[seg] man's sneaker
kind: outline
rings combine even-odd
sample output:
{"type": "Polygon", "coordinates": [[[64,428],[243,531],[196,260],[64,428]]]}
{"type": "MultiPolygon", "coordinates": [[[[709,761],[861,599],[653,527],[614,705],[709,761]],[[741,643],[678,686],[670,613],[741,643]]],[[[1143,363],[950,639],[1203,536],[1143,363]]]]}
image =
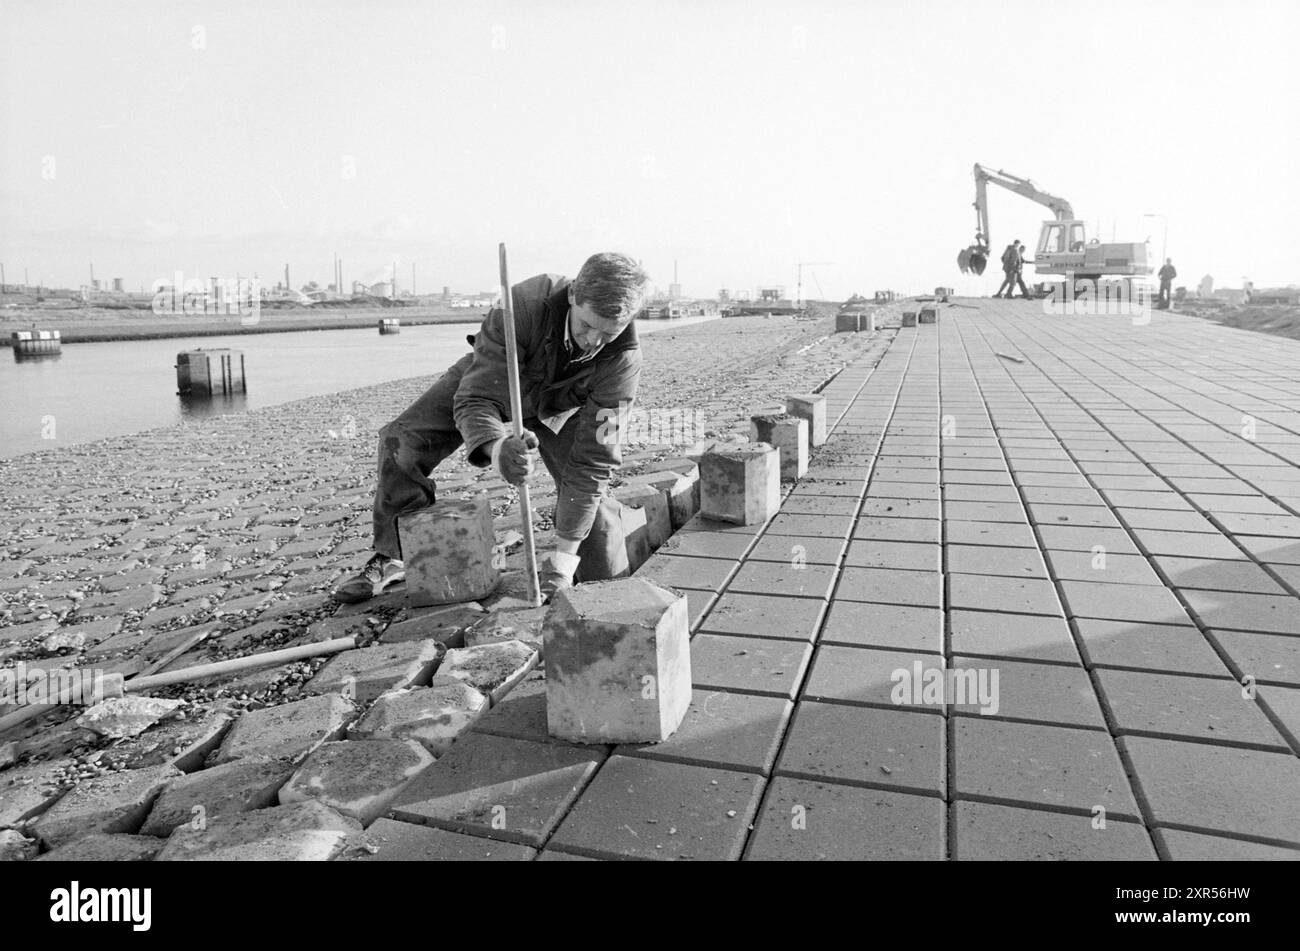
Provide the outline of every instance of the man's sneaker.
{"type": "Polygon", "coordinates": [[[403,580],[405,576],[403,562],[389,558],[381,554],[374,554],[359,574],[343,582],[331,594],[335,601],[343,603],[354,603],[364,601],[376,596],[393,584],[403,580]]]}

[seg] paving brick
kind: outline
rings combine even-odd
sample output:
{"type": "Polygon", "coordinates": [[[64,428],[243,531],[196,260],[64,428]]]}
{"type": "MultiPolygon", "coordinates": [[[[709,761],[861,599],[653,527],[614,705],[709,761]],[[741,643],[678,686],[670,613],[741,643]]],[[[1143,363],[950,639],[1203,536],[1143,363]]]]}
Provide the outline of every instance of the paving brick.
{"type": "Polygon", "coordinates": [[[1163,857],[1175,861],[1223,862],[1228,861],[1300,861],[1300,848],[1287,848],[1223,837],[1170,829],[1156,829],[1153,833],[1163,857]]]}
{"type": "Polygon", "coordinates": [[[1105,732],[999,721],[978,717],[964,717],[954,720],[955,796],[1015,803],[1033,803],[1091,817],[1096,806],[1104,807],[1107,815],[1141,819],[1113,741],[1105,732]]]}
{"type": "Polygon", "coordinates": [[[159,766],[134,770],[125,770],[83,781],[42,814],[29,828],[48,850],[94,832],[114,833],[118,832],[133,833],[139,830],[155,799],[167,783],[182,774],[172,766],[159,766]]]}
{"type": "Polygon", "coordinates": [[[735,593],[729,591],[721,597],[700,626],[700,632],[798,640],[810,640],[816,635],[818,622],[824,609],[823,604],[816,600],[735,593]]]}
{"type": "Polygon", "coordinates": [[[370,703],[389,690],[427,685],[440,661],[449,651],[434,639],[384,644],[344,651],[332,657],[304,687],[309,694],[340,694],[362,705],[370,703]]]}
{"type": "Polygon", "coordinates": [[[940,506],[938,501],[915,499],[875,498],[867,497],[860,511],[861,517],[936,519],[940,518],[940,506]]]}
{"type": "Polygon", "coordinates": [[[635,577],[651,581],[669,588],[715,591],[720,590],[735,567],[735,562],[727,559],[684,557],[659,553],[651,557],[637,570],[635,577]]]}
{"type": "Polygon", "coordinates": [[[1051,550],[1046,554],[1053,573],[1058,579],[1119,584],[1142,585],[1161,587],[1163,582],[1143,555],[1118,554],[1107,551],[1094,552],[1051,550]]]}
{"type": "Polygon", "coordinates": [[[912,712],[806,701],[799,704],[778,765],[776,773],[903,790],[944,796],[946,767],[943,718],[912,712]]]}
{"type": "Polygon", "coordinates": [[[386,626],[380,638],[381,643],[392,643],[430,639],[438,641],[449,647],[463,646],[465,628],[482,619],[486,612],[475,602],[419,609],[419,614],[386,626]]]}
{"type": "Polygon", "coordinates": [[[1016,547],[1036,549],[1037,544],[1032,531],[1027,524],[1019,523],[949,520],[944,523],[944,537],[948,544],[1016,547]]]}
{"type": "Polygon", "coordinates": [[[953,610],[949,613],[952,649],[955,653],[1014,659],[1039,660],[1065,664],[1079,664],[1080,660],[1067,623],[1059,617],[981,611],[953,610]]]}
{"type": "Polygon", "coordinates": [[[837,565],[845,546],[844,540],[837,538],[803,537],[797,536],[766,536],[760,540],[748,556],[748,561],[763,561],[788,564],[837,565]]]}
{"type": "Polygon", "coordinates": [[[320,802],[366,826],[375,821],[417,775],[433,763],[434,757],[416,740],[373,739],[365,742],[326,742],[307,756],[287,782],[279,790],[278,797],[281,805],[312,800],[320,802]]]}
{"type": "Polygon", "coordinates": [[[638,756],[767,774],[770,770],[792,710],[792,704],[785,698],[752,695],[705,689],[693,691],[691,703],[681,725],[673,735],[661,743],[635,745],[625,744],[614,748],[617,754],[638,756]]]}
{"type": "Polygon", "coordinates": [[[1068,611],[1072,617],[1086,617],[1133,622],[1168,624],[1186,623],[1188,619],[1185,611],[1170,591],[1159,587],[1067,580],[1060,583],[1068,611]]]}
{"type": "Polygon", "coordinates": [[[412,861],[427,862],[452,861],[530,861],[538,850],[525,846],[380,817],[364,833],[350,841],[340,859],[354,861],[412,861]]]}
{"type": "Polygon", "coordinates": [[[1241,559],[1246,556],[1227,538],[1218,534],[1162,531],[1138,528],[1133,530],[1133,534],[1148,553],[1155,555],[1168,555],[1208,559],[1241,559]]]}
{"type": "MultiPolygon", "coordinates": [[[[1094,690],[1086,672],[1078,667],[1049,664],[983,659],[954,654],[949,665],[958,670],[988,670],[991,685],[992,670],[998,672],[996,716],[1003,718],[1102,729],[1104,723],[1094,690]]],[[[952,709],[955,714],[979,716],[979,704],[954,704],[952,709]]]]}
{"type": "Polygon", "coordinates": [[[339,854],[350,837],[362,831],[359,823],[318,802],[311,801],[262,809],[225,816],[208,823],[200,830],[186,825],[174,831],[155,861],[328,861],[339,854]]]}
{"type": "Polygon", "coordinates": [[[163,841],[150,835],[93,833],[61,846],[39,857],[37,861],[70,862],[151,861],[164,845],[163,841]]]}
{"type": "Polygon", "coordinates": [[[393,803],[389,815],[404,821],[430,824],[443,828],[535,846],[545,841],[605,756],[603,749],[580,748],[563,744],[532,742],[473,731],[461,738],[446,755],[416,778],[393,803]]]}
{"type": "Polygon", "coordinates": [[[495,702],[506,695],[537,663],[538,653],[536,649],[518,640],[508,640],[446,651],[446,656],[431,683],[436,686],[458,683],[465,684],[495,702]]]}
{"type": "Polygon", "coordinates": [[[348,735],[351,740],[389,739],[409,739],[417,741],[435,757],[443,755],[462,732],[475,722],[488,709],[489,701],[487,696],[465,683],[445,683],[435,687],[406,689],[388,692],[378,698],[362,719],[349,728],[348,735]]]}
{"type": "Polygon", "coordinates": [[[1047,578],[1042,557],[1035,549],[1014,547],[947,545],[945,551],[949,571],[958,573],[1031,578],[1047,578]]]}
{"type": "Polygon", "coordinates": [[[1117,513],[1130,528],[1138,528],[1172,532],[1186,532],[1217,533],[1216,528],[1199,512],[1162,509],[1118,508],[1117,513]]]}
{"type": "Polygon", "coordinates": [[[691,669],[695,686],[727,690],[748,691],[792,698],[812,653],[810,645],[803,642],[700,633],[691,640],[691,669]]]}
{"type": "Polygon", "coordinates": [[[689,556],[723,559],[739,559],[753,543],[753,536],[749,534],[735,534],[707,531],[679,531],[667,540],[660,550],[660,555],[689,556]]]}
{"type": "Polygon", "coordinates": [[[1092,553],[1099,545],[1109,556],[1114,554],[1127,555],[1139,555],[1139,550],[1124,530],[1118,529],[1060,525],[1041,525],[1037,528],[1045,550],[1075,551],[1092,553]]]}
{"type": "Polygon", "coordinates": [[[1026,516],[1019,502],[958,501],[944,500],[944,515],[946,520],[958,520],[1022,524],[1026,522],[1026,516]]]}
{"type": "Polygon", "coordinates": [[[1230,743],[1253,744],[1282,750],[1287,748],[1285,742],[1263,714],[1254,700],[1243,697],[1243,686],[1225,676],[1218,679],[1103,669],[1096,672],[1100,688],[1120,733],[1138,733],[1230,743]]]}
{"type": "Polygon", "coordinates": [[[851,566],[936,571],[941,569],[941,550],[939,545],[932,543],[888,541],[872,539],[856,539],[850,542],[844,564],[851,566]]]}
{"type": "Polygon", "coordinates": [[[788,564],[760,561],[747,561],[742,563],[728,586],[728,592],[759,594],[770,594],[781,597],[826,598],[835,580],[835,570],[831,566],[803,563],[788,564]]]}
{"type": "Polygon", "coordinates": [[[585,854],[650,859],[737,860],[757,808],[764,781],[753,774],[616,755],[605,764],[551,839],[549,845],[585,854]]]}
{"type": "Polygon", "coordinates": [[[1183,592],[1192,611],[1206,627],[1218,628],[1223,627],[1300,636],[1300,600],[1290,597],[1199,590],[1183,592]]]}
{"type": "Polygon", "coordinates": [[[950,607],[1054,616],[1062,615],[1055,588],[1045,579],[1007,577],[950,573],[948,577],[948,594],[950,607]]]}
{"type": "Polygon", "coordinates": [[[953,859],[967,861],[1152,861],[1158,859],[1145,828],[1135,822],[1119,821],[1107,815],[1104,828],[1095,828],[1093,816],[1082,816],[973,801],[960,801],[954,807],[953,859]]]}
{"type": "Polygon", "coordinates": [[[846,861],[941,860],[946,856],[944,804],[938,798],[782,777],[774,779],[745,856],[748,861],[794,861],[833,860],[846,861]]]}
{"type": "Polygon", "coordinates": [[[840,539],[847,536],[853,523],[852,516],[787,514],[783,512],[772,519],[766,533],[767,536],[802,536],[840,539]]]}
{"type": "Polygon", "coordinates": [[[1259,837],[1300,845],[1300,813],[1295,808],[1295,790],[1300,787],[1300,760],[1292,753],[1284,754],[1234,747],[1130,736],[1118,740],[1134,768],[1140,796],[1144,796],[1156,824],[1188,827],[1193,830],[1259,837]]]}
{"type": "Polygon", "coordinates": [[[897,670],[910,675],[914,662],[920,662],[925,669],[943,666],[943,656],[924,653],[869,649],[829,645],[818,648],[802,699],[835,700],[864,704],[922,710],[932,713],[943,713],[943,705],[928,705],[920,701],[896,705],[893,690],[898,682],[893,676],[897,670]]]}
{"type": "Polygon", "coordinates": [[[1191,625],[1155,625],[1081,618],[1075,620],[1089,665],[1216,676],[1222,676],[1227,668],[1198,629],[1191,625]]]}
{"type": "Polygon", "coordinates": [[[258,757],[249,757],[196,772],[176,779],[167,785],[159,796],[140,830],[143,835],[166,837],[177,827],[200,820],[205,822],[223,816],[276,805],[277,792],[294,771],[290,761],[258,757]]]}
{"type": "Polygon", "coordinates": [[[943,613],[939,608],[836,601],[831,608],[820,639],[822,643],[842,644],[935,652],[941,652],[943,648],[943,613]]]}
{"type": "Polygon", "coordinates": [[[942,605],[942,575],[937,572],[912,571],[881,568],[846,567],[842,570],[839,584],[834,594],[837,600],[895,604],[928,607],[938,607],[942,605]]]}
{"type": "Polygon", "coordinates": [[[853,539],[872,539],[886,541],[939,543],[941,535],[941,523],[937,520],[889,518],[867,518],[858,519],[853,526],[853,539]]]}
{"type": "Polygon", "coordinates": [[[356,716],[356,709],[351,702],[338,695],[326,695],[244,713],[234,724],[217,752],[215,762],[221,763],[248,756],[262,756],[295,760],[301,758],[321,743],[341,737],[349,721],[356,716]]]}
{"type": "Polygon", "coordinates": [[[71,758],[63,758],[32,762],[0,771],[0,829],[12,828],[32,820],[56,803],[66,791],[60,784],[61,773],[75,764],[71,758]]]}

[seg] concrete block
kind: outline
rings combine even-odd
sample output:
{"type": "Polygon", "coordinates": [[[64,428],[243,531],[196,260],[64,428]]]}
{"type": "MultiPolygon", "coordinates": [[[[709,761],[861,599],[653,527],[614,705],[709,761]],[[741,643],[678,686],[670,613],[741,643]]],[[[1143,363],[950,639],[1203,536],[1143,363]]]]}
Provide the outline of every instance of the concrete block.
{"type": "Polygon", "coordinates": [[[822,446],[827,441],[827,424],[826,397],[821,394],[807,393],[791,395],[786,400],[786,413],[807,420],[809,445],[813,448],[822,446]]]}
{"type": "Polygon", "coordinates": [[[494,533],[490,506],[486,495],[481,494],[468,501],[455,500],[441,501],[419,511],[399,516],[398,525],[406,568],[406,584],[409,602],[415,606],[475,601],[491,593],[499,583],[499,571],[493,563],[494,533]]]}
{"type": "Polygon", "coordinates": [[[324,744],[310,754],[279,792],[279,802],[283,805],[314,800],[329,806],[341,814],[368,825],[380,817],[411,780],[434,762],[434,756],[415,740],[399,740],[393,739],[362,742],[332,742],[324,744]]]}
{"type": "Polygon", "coordinates": [[[649,544],[648,515],[645,509],[624,505],[618,502],[617,511],[621,531],[624,541],[626,555],[630,572],[635,572],[652,554],[649,544]]]}
{"type": "Polygon", "coordinates": [[[938,309],[933,306],[924,306],[920,308],[918,315],[918,322],[921,324],[932,324],[937,323],[938,309]]]}
{"type": "Polygon", "coordinates": [[[351,861],[410,861],[429,862],[452,861],[530,861],[537,853],[536,849],[520,844],[495,840],[381,817],[350,845],[341,859],[351,861]]]}
{"type": "Polygon", "coordinates": [[[859,320],[861,314],[857,312],[841,312],[836,315],[836,332],[856,332],[860,329],[859,320]]]}
{"type": "Polygon", "coordinates": [[[34,839],[29,839],[16,830],[6,829],[0,831],[0,862],[17,861],[26,861],[36,857],[38,850],[38,842],[34,839]]]}
{"type": "Polygon", "coordinates": [[[538,661],[538,652],[517,640],[512,640],[449,651],[433,682],[432,686],[460,682],[470,686],[489,697],[494,704],[504,697],[515,684],[525,677],[538,661]]]}
{"type": "Polygon", "coordinates": [[[750,438],[754,444],[768,444],[777,449],[780,455],[780,480],[796,481],[807,472],[809,457],[808,421],[801,417],[788,414],[771,414],[750,417],[750,438]]]}
{"type": "Polygon", "coordinates": [[[304,687],[305,692],[312,694],[337,693],[359,704],[367,704],[389,690],[426,685],[447,648],[433,639],[385,644],[345,651],[334,656],[304,687]]]}
{"type": "Polygon", "coordinates": [[[245,713],[236,721],[217,753],[216,762],[221,763],[249,756],[262,756],[295,760],[301,758],[321,743],[339,738],[350,720],[356,716],[356,706],[339,695],[327,695],[245,713]]]}
{"type": "Polygon", "coordinates": [[[700,462],[701,496],[700,514],[705,518],[742,525],[763,523],[777,512],[780,502],[780,464],[778,451],[769,444],[759,443],[718,449],[704,455],[700,462]]]}
{"type": "Polygon", "coordinates": [[[362,719],[349,730],[349,738],[355,741],[401,739],[416,740],[435,757],[443,756],[462,731],[468,728],[488,709],[489,701],[487,696],[465,683],[456,682],[430,687],[391,691],[381,696],[362,719]]]}
{"type": "Polygon", "coordinates": [[[628,478],[626,485],[647,485],[663,493],[668,503],[671,531],[676,531],[697,513],[699,506],[699,468],[694,462],[685,461],[683,470],[662,470],[650,471],[628,478]]]}
{"type": "Polygon", "coordinates": [[[547,660],[546,682],[548,729],[553,737],[583,743],[660,742],[676,731],[690,703],[692,692],[687,599],[640,577],[577,585],[556,594],[544,626],[547,660]]]}
{"type": "Polygon", "coordinates": [[[916,311],[905,310],[902,314],[901,321],[901,327],[915,327],[917,324],[918,316],[916,311]]]}
{"type": "Polygon", "coordinates": [[[199,771],[176,780],[162,791],[140,831],[144,835],[167,837],[178,827],[188,824],[199,824],[230,815],[277,804],[277,793],[295,770],[289,760],[264,757],[248,757],[199,771]]]}
{"type": "Polygon", "coordinates": [[[348,837],[363,831],[360,823],[319,802],[310,801],[227,816],[208,823],[203,830],[185,826],[175,830],[155,861],[329,861],[342,849],[348,837]]]}
{"type": "Polygon", "coordinates": [[[393,643],[415,640],[433,639],[449,647],[463,647],[466,628],[485,616],[484,608],[474,602],[431,608],[417,609],[420,613],[387,626],[380,638],[381,643],[393,643]]]}
{"type": "Polygon", "coordinates": [[[868,312],[860,315],[859,324],[859,332],[873,333],[876,329],[876,316],[875,312],[868,312]]]}
{"type": "Polygon", "coordinates": [[[616,499],[625,506],[644,509],[646,514],[645,520],[647,541],[651,553],[657,550],[672,533],[672,528],[669,501],[665,494],[653,486],[630,484],[614,489],[613,494],[616,499]]]}
{"type": "Polygon", "coordinates": [[[0,829],[14,827],[30,821],[56,803],[66,790],[59,784],[64,771],[73,768],[76,763],[70,758],[32,762],[0,772],[0,829]]]}
{"type": "Polygon", "coordinates": [[[518,640],[540,652],[543,648],[542,625],[548,608],[544,606],[509,610],[498,610],[486,615],[465,631],[465,646],[472,647],[511,640],[518,640]]]}
{"type": "Polygon", "coordinates": [[[135,832],[140,828],[155,800],[165,785],[182,774],[172,766],[159,766],[134,770],[122,770],[82,782],[68,793],[31,825],[30,829],[49,850],[94,832],[135,832]]]}
{"type": "Polygon", "coordinates": [[[94,833],[59,847],[39,857],[38,861],[100,862],[117,861],[151,861],[164,845],[162,840],[151,835],[94,833]]]}

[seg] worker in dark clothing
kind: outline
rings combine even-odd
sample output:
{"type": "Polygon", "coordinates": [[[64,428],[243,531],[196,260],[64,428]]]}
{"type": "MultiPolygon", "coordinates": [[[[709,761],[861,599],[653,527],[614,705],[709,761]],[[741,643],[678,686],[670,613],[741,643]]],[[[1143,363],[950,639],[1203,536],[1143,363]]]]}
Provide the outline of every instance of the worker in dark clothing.
{"type": "MultiPolygon", "coordinates": [[[[1023,281],[1022,276],[1025,262],[1024,253],[1024,246],[1018,239],[1015,243],[1017,249],[1016,258],[1016,265],[1014,277],[1021,293],[1022,299],[1028,299],[1030,295],[1023,281]]],[[[1012,297],[1011,289],[1008,289],[1008,298],[1012,297]]]]}
{"type": "Polygon", "coordinates": [[[1172,264],[1172,258],[1166,258],[1165,264],[1158,270],[1159,286],[1159,292],[1158,305],[1159,309],[1169,309],[1170,305],[1172,282],[1177,275],[1176,270],[1172,264]]]}
{"type": "Polygon", "coordinates": [[[1020,243],[1017,239],[1014,243],[1007,245],[1002,254],[1001,261],[1004,274],[1004,281],[997,291],[993,296],[1000,299],[1006,291],[1006,297],[1010,298],[1020,257],[1018,247],[1020,243]]]}

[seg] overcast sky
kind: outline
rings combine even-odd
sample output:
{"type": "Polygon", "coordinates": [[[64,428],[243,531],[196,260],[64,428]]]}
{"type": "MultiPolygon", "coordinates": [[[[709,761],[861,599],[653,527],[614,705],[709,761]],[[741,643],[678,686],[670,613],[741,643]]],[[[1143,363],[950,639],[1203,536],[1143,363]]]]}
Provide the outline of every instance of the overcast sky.
{"type": "MultiPolygon", "coordinates": [[[[124,277],[130,290],[170,275],[258,275],[269,286],[290,262],[294,284],[331,281],[331,253],[343,256],[346,279],[376,280],[396,259],[400,286],[408,288],[414,261],[418,289],[489,290],[496,282],[496,242],[507,241],[515,280],[544,270],[572,274],[589,252],[616,248],[640,257],[665,289],[676,259],[688,295],[784,283],[793,295],[797,261],[830,262],[805,268],[805,296],[841,297],[878,288],[988,290],[998,278],[961,279],[954,259],[974,235],[972,163],[1007,169],[1065,198],[1103,239],[1151,240],[1159,256],[1168,219],[1168,251],[1189,287],[1208,271],[1220,287],[1300,282],[1300,175],[1296,175],[1299,3],[1281,2],[1027,2],[814,0],[722,2],[397,2],[0,0],[0,255],[8,279],[78,287],[89,277],[124,277]]],[[[1035,240],[1045,209],[1007,192],[990,191],[993,244],[1035,240]]]]}

